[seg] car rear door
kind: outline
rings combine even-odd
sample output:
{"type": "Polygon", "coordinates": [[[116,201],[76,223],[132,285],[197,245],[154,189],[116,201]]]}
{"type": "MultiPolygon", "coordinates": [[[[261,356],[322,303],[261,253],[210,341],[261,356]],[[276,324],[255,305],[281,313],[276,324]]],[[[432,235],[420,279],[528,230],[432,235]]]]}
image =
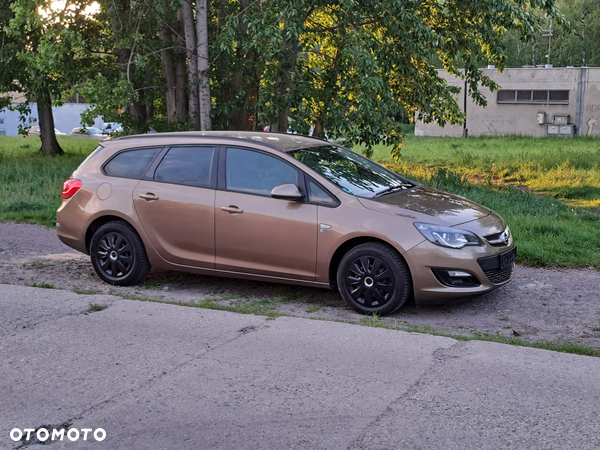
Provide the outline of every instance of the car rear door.
{"type": "Polygon", "coordinates": [[[166,261],[176,264],[198,267],[214,268],[215,259],[214,230],[214,210],[216,179],[215,146],[195,146],[174,146],[168,149],[162,158],[153,164],[133,192],[133,199],[136,211],[144,229],[155,249],[166,261]]]}
{"type": "Polygon", "coordinates": [[[273,187],[286,183],[294,183],[302,189],[303,180],[301,172],[284,160],[266,152],[245,148],[228,147],[223,149],[219,170],[219,188],[216,193],[215,206],[215,234],[216,268],[232,271],[306,280],[315,280],[317,244],[317,206],[303,201],[291,201],[272,198],[270,194],[273,187]]]}

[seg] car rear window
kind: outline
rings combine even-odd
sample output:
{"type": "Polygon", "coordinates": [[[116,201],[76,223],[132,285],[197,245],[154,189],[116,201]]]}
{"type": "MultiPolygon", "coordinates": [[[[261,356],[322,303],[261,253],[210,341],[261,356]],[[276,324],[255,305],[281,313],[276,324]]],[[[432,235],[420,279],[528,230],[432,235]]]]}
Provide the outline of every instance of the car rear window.
{"type": "Polygon", "coordinates": [[[118,154],[109,161],[104,167],[104,172],[110,176],[141,179],[148,168],[161,149],[159,148],[147,148],[143,149],[139,149],[126,151],[118,154]]]}

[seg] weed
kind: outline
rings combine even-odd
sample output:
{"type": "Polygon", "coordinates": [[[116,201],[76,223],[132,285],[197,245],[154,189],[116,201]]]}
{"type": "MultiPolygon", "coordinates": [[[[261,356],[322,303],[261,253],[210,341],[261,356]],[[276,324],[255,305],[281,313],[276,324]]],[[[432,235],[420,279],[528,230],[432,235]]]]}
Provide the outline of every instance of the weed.
{"type": "Polygon", "coordinates": [[[107,305],[103,305],[92,303],[90,303],[89,312],[98,312],[108,308],[108,306],[107,305]]]}
{"type": "Polygon", "coordinates": [[[600,327],[592,327],[591,330],[594,331],[600,331],[600,327]]]}
{"type": "Polygon", "coordinates": [[[30,265],[35,268],[42,268],[46,265],[43,262],[39,261],[35,262],[30,265]]]}
{"type": "Polygon", "coordinates": [[[312,313],[320,310],[321,308],[321,306],[319,305],[315,305],[308,307],[306,310],[307,313],[312,313]]]}
{"type": "Polygon", "coordinates": [[[94,295],[99,293],[100,292],[94,289],[85,289],[75,288],[73,291],[78,294],[83,295],[94,295]]]}
{"type": "Polygon", "coordinates": [[[55,289],[55,288],[52,284],[48,284],[48,283],[43,282],[41,283],[34,283],[30,286],[33,287],[35,287],[47,289],[55,289]]]}
{"type": "Polygon", "coordinates": [[[162,290],[162,286],[158,282],[154,281],[145,281],[139,285],[145,289],[158,290],[162,290]]]}
{"type": "Polygon", "coordinates": [[[503,321],[508,321],[509,319],[510,318],[506,315],[504,314],[498,314],[497,316],[498,320],[503,321]]]}
{"type": "Polygon", "coordinates": [[[377,316],[373,316],[362,319],[361,325],[376,327],[401,331],[423,333],[450,338],[462,341],[478,340],[525,347],[536,348],[552,351],[598,357],[600,357],[600,349],[595,348],[580,344],[570,344],[556,343],[547,341],[537,342],[530,342],[514,337],[505,337],[499,334],[491,335],[484,332],[477,332],[470,336],[439,332],[425,326],[412,326],[406,327],[393,325],[387,320],[382,320],[377,316]]]}

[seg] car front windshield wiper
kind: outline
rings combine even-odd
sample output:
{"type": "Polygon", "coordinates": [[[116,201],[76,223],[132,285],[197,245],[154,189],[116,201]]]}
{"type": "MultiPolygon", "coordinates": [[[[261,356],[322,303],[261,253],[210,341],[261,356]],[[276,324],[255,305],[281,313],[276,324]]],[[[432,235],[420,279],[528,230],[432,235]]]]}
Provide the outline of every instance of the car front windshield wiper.
{"type": "Polygon", "coordinates": [[[408,184],[406,184],[394,185],[386,188],[376,193],[375,193],[374,197],[379,197],[386,194],[391,193],[395,191],[401,190],[405,190],[413,186],[414,185],[406,183],[408,184]]]}

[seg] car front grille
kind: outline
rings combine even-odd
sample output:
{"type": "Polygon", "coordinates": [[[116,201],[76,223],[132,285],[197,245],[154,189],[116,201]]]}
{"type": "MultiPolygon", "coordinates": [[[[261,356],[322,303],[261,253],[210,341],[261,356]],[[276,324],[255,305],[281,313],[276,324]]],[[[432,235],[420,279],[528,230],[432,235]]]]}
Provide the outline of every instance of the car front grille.
{"type": "Polygon", "coordinates": [[[503,269],[498,268],[496,269],[488,270],[484,271],[485,274],[490,282],[494,284],[500,284],[504,282],[508,281],[512,278],[514,271],[514,263],[503,269]]]}

